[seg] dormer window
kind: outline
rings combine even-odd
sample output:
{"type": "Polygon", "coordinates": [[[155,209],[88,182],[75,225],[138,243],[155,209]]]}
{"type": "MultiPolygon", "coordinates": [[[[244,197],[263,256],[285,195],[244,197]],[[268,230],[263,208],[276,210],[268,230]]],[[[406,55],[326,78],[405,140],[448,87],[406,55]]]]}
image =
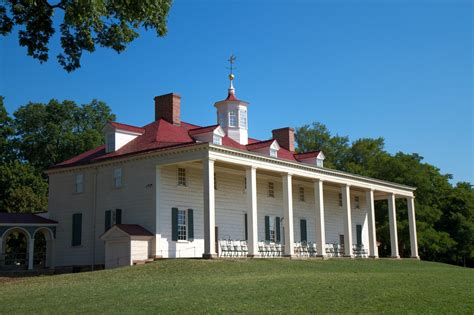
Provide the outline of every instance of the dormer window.
{"type": "Polygon", "coordinates": [[[279,151],[273,148],[270,148],[270,157],[272,157],[277,158],[278,152],[279,151]]]}
{"type": "Polygon", "coordinates": [[[213,144],[220,145],[222,145],[222,137],[216,134],[214,134],[213,137],[213,144]]]}
{"type": "Polygon", "coordinates": [[[239,118],[240,128],[247,128],[247,111],[245,109],[241,109],[239,112],[239,118]]]}
{"type": "Polygon", "coordinates": [[[237,114],[235,110],[231,110],[230,112],[229,110],[229,126],[232,127],[237,127],[237,114]]]}
{"type": "Polygon", "coordinates": [[[323,167],[323,163],[324,159],[318,158],[316,160],[316,165],[319,167],[323,167]]]}
{"type": "Polygon", "coordinates": [[[113,133],[109,133],[108,135],[107,133],[106,144],[106,151],[107,153],[115,151],[115,134],[113,133]]]}

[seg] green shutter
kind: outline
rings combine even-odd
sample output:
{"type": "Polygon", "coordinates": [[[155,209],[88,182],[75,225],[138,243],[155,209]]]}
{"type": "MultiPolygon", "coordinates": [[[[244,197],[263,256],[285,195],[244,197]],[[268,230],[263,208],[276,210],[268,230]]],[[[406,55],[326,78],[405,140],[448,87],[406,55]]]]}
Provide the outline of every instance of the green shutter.
{"type": "Polygon", "coordinates": [[[280,230],[280,217],[276,217],[275,220],[276,236],[276,242],[280,242],[281,241],[280,230]]]}
{"type": "Polygon", "coordinates": [[[307,220],[304,219],[300,220],[300,228],[301,238],[301,242],[306,242],[307,240],[307,230],[306,221],[307,220]]]}
{"type": "Polygon", "coordinates": [[[80,213],[75,213],[77,214],[73,214],[73,220],[72,239],[72,246],[76,246],[81,245],[82,231],[82,214],[80,213]]]}
{"type": "Polygon", "coordinates": [[[248,240],[248,217],[247,213],[245,213],[244,218],[245,234],[245,240],[248,240]]]}
{"type": "Polygon", "coordinates": [[[172,208],[172,239],[173,241],[177,241],[178,239],[178,208],[172,208]]]}
{"type": "Polygon", "coordinates": [[[116,209],[116,220],[115,224],[122,224],[122,210],[120,209],[116,209]]]}
{"type": "Polygon", "coordinates": [[[356,235],[357,239],[357,243],[355,243],[359,246],[362,245],[362,225],[356,225],[356,231],[357,231],[356,235]]]}
{"type": "Polygon", "coordinates": [[[265,216],[265,240],[268,241],[270,240],[270,220],[269,216],[265,216]]]}
{"type": "Polygon", "coordinates": [[[111,226],[111,210],[107,210],[106,212],[105,210],[105,231],[109,230],[111,226]]]}
{"type": "Polygon", "coordinates": [[[194,235],[193,218],[193,209],[188,209],[188,233],[187,238],[189,241],[193,241],[194,239],[194,235]]]}

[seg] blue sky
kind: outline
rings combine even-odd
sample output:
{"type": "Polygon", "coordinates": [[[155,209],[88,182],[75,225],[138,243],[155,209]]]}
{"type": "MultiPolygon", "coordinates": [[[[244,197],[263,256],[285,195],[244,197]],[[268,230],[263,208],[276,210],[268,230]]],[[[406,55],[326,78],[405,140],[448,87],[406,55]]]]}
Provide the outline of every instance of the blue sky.
{"type": "Polygon", "coordinates": [[[239,97],[249,102],[249,136],[265,139],[270,137],[272,129],[287,126],[299,126],[316,121],[326,124],[333,133],[350,136],[351,140],[363,137],[385,137],[388,152],[419,153],[426,161],[439,167],[443,173],[453,174],[455,181],[465,180],[474,182],[473,127],[473,8],[471,1],[351,1],[338,1],[175,1],[168,22],[168,36],[158,39],[153,32],[144,32],[122,55],[100,47],[94,54],[85,54],[82,59],[82,68],[70,74],[62,70],[54,58],[60,51],[58,36],[52,39],[50,61],[42,65],[26,55],[26,50],[17,45],[17,34],[0,39],[0,94],[5,96],[6,107],[10,113],[28,101],[45,102],[52,98],[73,100],[79,103],[88,103],[94,98],[105,101],[117,115],[117,121],[138,125],[149,123],[154,118],[153,97],[170,92],[180,93],[182,97],[182,120],[203,125],[216,123],[214,102],[225,98],[228,85],[226,60],[232,52],[237,56],[235,87],[239,97]]]}

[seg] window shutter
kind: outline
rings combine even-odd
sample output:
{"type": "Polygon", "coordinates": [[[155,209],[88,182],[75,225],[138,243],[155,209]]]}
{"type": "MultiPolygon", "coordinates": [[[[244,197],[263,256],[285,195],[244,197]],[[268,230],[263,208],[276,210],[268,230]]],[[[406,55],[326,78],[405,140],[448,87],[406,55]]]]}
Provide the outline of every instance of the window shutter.
{"type": "Polygon", "coordinates": [[[194,235],[193,218],[193,209],[188,209],[188,239],[189,241],[193,241],[194,239],[194,235]]]}
{"type": "Polygon", "coordinates": [[[107,210],[106,212],[105,210],[105,231],[109,230],[111,226],[111,210],[107,210]]]}
{"type": "Polygon", "coordinates": [[[72,242],[72,246],[76,246],[81,245],[82,231],[82,214],[80,213],[75,213],[77,214],[73,214],[73,229],[72,242]]]}
{"type": "Polygon", "coordinates": [[[248,240],[248,217],[247,213],[245,213],[244,218],[245,234],[245,240],[248,240]]]}
{"type": "Polygon", "coordinates": [[[357,245],[362,245],[362,225],[356,225],[356,229],[357,233],[356,232],[357,241],[357,245]]]}
{"type": "Polygon", "coordinates": [[[172,208],[172,239],[173,241],[177,241],[178,239],[178,208],[172,208]]]}
{"type": "Polygon", "coordinates": [[[270,240],[270,220],[269,216],[265,216],[265,240],[268,241],[270,240]]]}
{"type": "Polygon", "coordinates": [[[307,240],[307,230],[306,221],[307,220],[304,219],[300,220],[300,228],[301,238],[301,242],[306,242],[307,240]]]}
{"type": "Polygon", "coordinates": [[[115,224],[122,224],[122,209],[116,209],[116,220],[115,224]]]}
{"type": "Polygon", "coordinates": [[[281,241],[280,230],[280,217],[276,217],[275,220],[276,236],[276,241],[279,242],[281,241]]]}

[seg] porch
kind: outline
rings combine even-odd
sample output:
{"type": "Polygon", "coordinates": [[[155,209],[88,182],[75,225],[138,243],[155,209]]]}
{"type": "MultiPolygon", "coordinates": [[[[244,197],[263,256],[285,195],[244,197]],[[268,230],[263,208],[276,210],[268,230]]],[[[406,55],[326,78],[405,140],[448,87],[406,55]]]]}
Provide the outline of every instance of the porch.
{"type": "Polygon", "coordinates": [[[226,257],[321,257],[378,258],[374,203],[375,199],[388,201],[391,244],[391,257],[399,258],[395,199],[403,198],[407,199],[412,258],[418,258],[413,188],[313,166],[272,159],[262,156],[252,160],[244,158],[239,151],[233,154],[221,153],[215,148],[217,152],[208,152],[204,158],[186,160],[186,156],[181,155],[182,161],[167,163],[159,163],[156,167],[157,225],[173,221],[167,214],[170,208],[183,208],[183,214],[190,208],[195,208],[194,225],[202,234],[194,231],[191,243],[185,239],[173,241],[166,231],[157,228],[154,254],[159,255],[165,252],[166,257],[197,257],[202,252],[203,258],[226,257]],[[192,184],[163,186],[179,177],[179,169],[195,173],[192,184]],[[197,196],[202,196],[202,202],[196,203],[197,196]],[[202,220],[196,214],[201,212],[202,205],[202,220]],[[271,196],[271,189],[276,196],[271,196]],[[179,199],[179,205],[174,201],[179,199]]]}

